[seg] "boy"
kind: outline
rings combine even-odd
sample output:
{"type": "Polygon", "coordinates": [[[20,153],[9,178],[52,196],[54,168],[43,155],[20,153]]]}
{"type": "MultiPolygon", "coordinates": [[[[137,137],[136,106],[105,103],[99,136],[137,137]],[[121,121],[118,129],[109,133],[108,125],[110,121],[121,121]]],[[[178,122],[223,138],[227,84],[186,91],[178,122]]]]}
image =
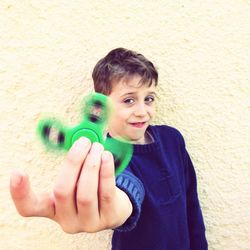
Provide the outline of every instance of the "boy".
{"type": "Polygon", "coordinates": [[[53,190],[51,194],[35,195],[29,185],[28,177],[24,172],[16,171],[11,175],[10,190],[17,209],[22,216],[42,216],[47,217],[59,223],[63,230],[68,233],[87,232],[95,232],[106,229],[114,229],[112,241],[112,250],[166,250],[207,249],[207,242],[205,236],[205,229],[197,194],[196,179],[194,168],[185,147],[184,139],[177,130],[168,126],[151,126],[150,124],[155,112],[156,87],[158,80],[158,74],[153,64],[142,55],[122,48],[114,49],[96,64],[92,75],[94,82],[95,91],[109,96],[115,108],[108,126],[108,135],[117,139],[124,138],[134,144],[134,150],[132,160],[124,172],[115,179],[114,172],[114,161],[111,153],[104,150],[102,145],[98,143],[91,144],[87,138],[81,138],[76,141],[68,153],[60,171],[53,190]]]}

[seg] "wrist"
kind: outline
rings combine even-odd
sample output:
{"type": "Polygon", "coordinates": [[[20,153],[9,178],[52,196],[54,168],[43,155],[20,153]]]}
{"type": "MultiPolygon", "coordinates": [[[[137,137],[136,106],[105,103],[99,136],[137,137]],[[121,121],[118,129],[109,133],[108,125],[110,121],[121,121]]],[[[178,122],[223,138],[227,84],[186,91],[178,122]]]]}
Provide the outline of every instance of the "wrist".
{"type": "Polygon", "coordinates": [[[128,196],[125,192],[118,188],[116,190],[117,194],[117,198],[116,203],[118,204],[117,207],[117,215],[116,217],[117,219],[112,228],[113,229],[120,226],[126,222],[126,221],[131,215],[133,211],[133,207],[131,202],[128,196]]]}

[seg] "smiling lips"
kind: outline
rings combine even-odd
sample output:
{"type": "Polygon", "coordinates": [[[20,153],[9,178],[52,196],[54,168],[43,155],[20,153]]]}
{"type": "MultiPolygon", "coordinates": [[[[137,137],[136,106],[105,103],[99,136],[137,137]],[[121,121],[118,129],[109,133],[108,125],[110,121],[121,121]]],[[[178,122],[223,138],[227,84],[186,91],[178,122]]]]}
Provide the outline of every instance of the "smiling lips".
{"type": "Polygon", "coordinates": [[[143,126],[147,123],[145,122],[138,122],[134,123],[130,123],[133,127],[140,128],[145,127],[143,126]]]}

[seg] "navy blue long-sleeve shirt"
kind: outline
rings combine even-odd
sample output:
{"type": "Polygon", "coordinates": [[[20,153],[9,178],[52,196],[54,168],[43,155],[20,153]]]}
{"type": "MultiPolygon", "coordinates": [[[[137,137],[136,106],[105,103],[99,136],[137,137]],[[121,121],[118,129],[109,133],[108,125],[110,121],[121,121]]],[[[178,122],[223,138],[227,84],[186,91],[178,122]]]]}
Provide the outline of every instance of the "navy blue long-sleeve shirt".
{"type": "Polygon", "coordinates": [[[119,250],[205,250],[208,248],[205,234],[205,228],[197,194],[197,186],[196,177],[193,165],[186,150],[184,140],[179,131],[169,126],[149,126],[148,131],[154,137],[154,142],[150,144],[140,145],[134,145],[134,151],[132,159],[126,170],[122,174],[118,176],[116,182],[117,186],[127,193],[133,205],[133,213],[123,225],[114,230],[112,241],[112,250],[119,250]]]}

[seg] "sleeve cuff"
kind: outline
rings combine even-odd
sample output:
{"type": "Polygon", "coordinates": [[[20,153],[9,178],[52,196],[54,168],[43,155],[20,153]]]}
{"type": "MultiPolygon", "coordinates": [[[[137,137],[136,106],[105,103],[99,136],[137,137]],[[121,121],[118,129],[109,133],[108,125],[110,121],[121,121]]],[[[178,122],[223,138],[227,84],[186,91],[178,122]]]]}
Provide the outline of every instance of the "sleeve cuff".
{"type": "Polygon", "coordinates": [[[131,215],[126,221],[124,224],[114,229],[116,231],[121,232],[125,232],[130,231],[135,227],[140,216],[141,211],[141,207],[145,194],[144,188],[142,183],[139,179],[129,172],[128,171],[124,171],[123,173],[119,175],[116,179],[116,186],[125,192],[128,196],[132,204],[133,208],[132,214],[131,215]]]}

